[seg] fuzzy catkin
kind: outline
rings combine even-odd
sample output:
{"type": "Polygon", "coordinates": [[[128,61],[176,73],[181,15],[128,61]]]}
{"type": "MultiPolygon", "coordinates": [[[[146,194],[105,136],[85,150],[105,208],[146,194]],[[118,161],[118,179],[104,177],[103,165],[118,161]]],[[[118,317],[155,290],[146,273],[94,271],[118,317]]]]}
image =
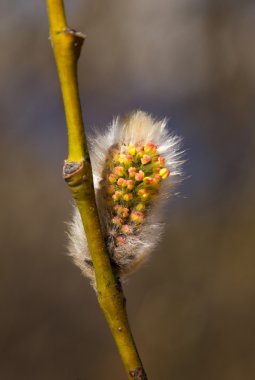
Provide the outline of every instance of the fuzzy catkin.
{"type": "MultiPolygon", "coordinates": [[[[181,139],[174,135],[169,134],[166,127],[166,120],[157,121],[147,114],[141,111],[137,111],[122,119],[116,118],[110,126],[104,135],[98,134],[90,139],[91,158],[96,192],[96,199],[103,233],[111,260],[117,271],[119,277],[126,276],[137,268],[147,257],[159,241],[164,226],[162,222],[162,212],[166,202],[176,185],[182,179],[182,153],[180,149],[181,139]]],[[[68,247],[69,254],[85,276],[95,285],[95,278],[91,259],[80,215],[76,207],[74,207],[73,217],[68,229],[69,242],[68,247]]]]}

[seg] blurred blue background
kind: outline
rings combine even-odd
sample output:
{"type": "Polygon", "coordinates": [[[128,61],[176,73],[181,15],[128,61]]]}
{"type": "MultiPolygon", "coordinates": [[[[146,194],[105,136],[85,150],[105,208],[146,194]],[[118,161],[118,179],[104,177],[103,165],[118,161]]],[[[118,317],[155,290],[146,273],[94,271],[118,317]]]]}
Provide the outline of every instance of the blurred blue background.
{"type": "MultiPolygon", "coordinates": [[[[166,235],[150,261],[125,284],[130,319],[136,341],[150,380],[166,379],[177,380],[241,380],[255,378],[255,269],[255,170],[255,106],[255,53],[254,44],[255,22],[255,2],[246,0],[178,0],[80,1],[65,2],[69,26],[88,34],[79,63],[80,90],[86,128],[88,132],[95,127],[104,128],[117,115],[140,108],[158,118],[169,117],[169,128],[183,137],[188,160],[185,166],[186,179],[168,206],[166,235]]],[[[6,380],[58,380],[119,379],[125,377],[114,343],[99,308],[93,291],[66,254],[65,224],[71,213],[71,197],[62,179],[62,164],[67,155],[67,141],[64,113],[55,64],[48,37],[48,23],[45,2],[10,1],[1,0],[0,44],[1,48],[0,75],[1,98],[0,107],[1,128],[0,149],[1,160],[0,267],[0,378],[6,380]]]]}

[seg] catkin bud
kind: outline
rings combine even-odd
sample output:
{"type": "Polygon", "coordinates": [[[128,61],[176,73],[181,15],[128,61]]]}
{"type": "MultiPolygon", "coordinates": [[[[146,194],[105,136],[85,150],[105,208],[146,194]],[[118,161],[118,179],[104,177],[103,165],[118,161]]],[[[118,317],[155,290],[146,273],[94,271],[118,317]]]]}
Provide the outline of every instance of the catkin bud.
{"type": "MultiPolygon", "coordinates": [[[[95,178],[99,179],[96,183],[96,195],[99,213],[103,232],[109,254],[119,276],[123,276],[131,272],[145,259],[155,246],[160,237],[162,229],[161,219],[163,208],[172,188],[181,180],[181,154],[179,150],[180,141],[178,137],[169,135],[166,128],[166,121],[157,121],[145,113],[138,111],[121,120],[115,120],[105,135],[98,135],[91,139],[92,162],[95,178]]],[[[70,240],[69,251],[75,262],[94,284],[93,265],[90,256],[79,213],[75,210],[73,222],[70,223],[69,236],[70,240]]]]}

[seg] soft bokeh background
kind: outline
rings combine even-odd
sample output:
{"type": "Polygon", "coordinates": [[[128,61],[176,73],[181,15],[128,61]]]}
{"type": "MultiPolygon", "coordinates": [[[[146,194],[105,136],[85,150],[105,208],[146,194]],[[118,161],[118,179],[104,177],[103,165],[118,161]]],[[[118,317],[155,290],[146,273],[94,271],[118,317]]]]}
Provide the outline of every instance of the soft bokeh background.
{"type": "MultiPolygon", "coordinates": [[[[185,169],[188,177],[179,190],[181,194],[172,200],[167,213],[167,227],[165,237],[147,265],[133,276],[125,288],[131,325],[150,380],[250,380],[255,378],[255,134],[254,126],[255,112],[255,2],[246,0],[128,0],[76,0],[67,2],[69,25],[88,34],[79,64],[81,98],[87,127],[98,126],[102,128],[116,115],[140,108],[160,117],[170,118],[170,128],[183,136],[188,159],[185,169]]],[[[44,1],[1,0],[0,40],[1,136],[0,142],[1,166],[1,186],[0,323],[0,378],[4,380],[55,380],[124,379],[125,375],[114,344],[92,290],[66,255],[65,221],[69,218],[71,207],[70,195],[61,177],[62,163],[67,154],[67,143],[63,108],[55,66],[48,38],[48,23],[44,1]]]]}

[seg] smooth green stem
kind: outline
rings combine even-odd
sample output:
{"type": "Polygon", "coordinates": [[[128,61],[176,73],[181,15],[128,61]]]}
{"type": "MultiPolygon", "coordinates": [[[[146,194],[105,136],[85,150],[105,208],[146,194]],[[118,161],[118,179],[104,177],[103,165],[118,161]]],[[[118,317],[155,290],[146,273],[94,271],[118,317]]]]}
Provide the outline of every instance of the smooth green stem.
{"type": "Polygon", "coordinates": [[[88,156],[88,151],[85,136],[80,102],[79,95],[77,75],[77,63],[85,36],[67,27],[64,11],[63,1],[59,0],[47,0],[50,25],[50,36],[54,53],[61,85],[62,92],[67,123],[68,139],[68,161],[80,161],[88,156]]]}
{"type": "Polygon", "coordinates": [[[47,0],[48,13],[50,24],[50,35],[58,71],[66,115],[68,136],[68,158],[65,162],[64,169],[64,177],[80,212],[95,272],[98,300],[112,333],[118,348],[129,379],[146,380],[147,378],[137,351],[130,329],[127,316],[124,297],[121,286],[114,274],[102,234],[95,197],[92,171],[83,123],[78,87],[77,72],[77,63],[85,36],[67,27],[64,9],[63,0],[47,0]]]}

